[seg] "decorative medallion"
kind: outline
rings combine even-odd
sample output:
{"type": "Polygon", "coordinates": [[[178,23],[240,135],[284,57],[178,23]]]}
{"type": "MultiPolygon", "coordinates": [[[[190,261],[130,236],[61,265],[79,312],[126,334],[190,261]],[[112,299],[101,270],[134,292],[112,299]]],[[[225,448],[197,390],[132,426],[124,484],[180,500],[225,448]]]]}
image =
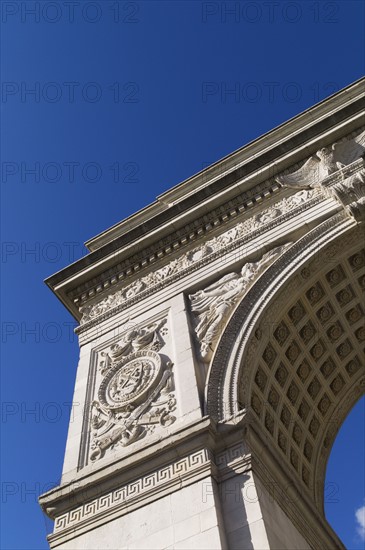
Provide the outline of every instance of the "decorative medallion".
{"type": "Polygon", "coordinates": [[[99,402],[111,410],[118,410],[128,405],[136,405],[141,403],[148,395],[157,384],[162,372],[161,360],[158,354],[152,351],[141,351],[130,355],[110,369],[104,378],[100,386],[98,394],[99,402]]]}

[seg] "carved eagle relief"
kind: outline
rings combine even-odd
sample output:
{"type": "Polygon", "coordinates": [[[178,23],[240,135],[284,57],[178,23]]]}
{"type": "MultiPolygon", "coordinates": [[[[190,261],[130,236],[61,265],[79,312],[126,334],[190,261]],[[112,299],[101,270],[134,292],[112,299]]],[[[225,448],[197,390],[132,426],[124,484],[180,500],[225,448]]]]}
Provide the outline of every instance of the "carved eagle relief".
{"type": "Polygon", "coordinates": [[[332,144],[332,146],[321,148],[303,164],[301,168],[293,173],[276,177],[276,181],[284,186],[303,189],[304,188],[319,187],[322,180],[333,173],[340,170],[364,156],[365,152],[365,131],[352,139],[337,143],[332,144]]]}

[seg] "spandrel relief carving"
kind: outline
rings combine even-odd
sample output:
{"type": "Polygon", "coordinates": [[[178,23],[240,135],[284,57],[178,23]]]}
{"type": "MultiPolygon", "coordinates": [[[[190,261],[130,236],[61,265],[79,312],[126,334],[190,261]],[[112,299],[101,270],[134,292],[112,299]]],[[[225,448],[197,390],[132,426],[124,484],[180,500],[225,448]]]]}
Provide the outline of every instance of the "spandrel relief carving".
{"type": "Polygon", "coordinates": [[[143,297],[145,292],[158,285],[164,284],[176,277],[180,276],[187,270],[203,261],[213,254],[222,251],[222,253],[233,243],[238,243],[252,232],[268,224],[274,220],[311,199],[315,194],[316,190],[301,190],[293,195],[285,198],[244,221],[238,223],[233,227],[219,235],[194,248],[188,252],[173,260],[166,265],[152,272],[112,294],[93,304],[85,304],[79,308],[82,315],[81,324],[91,321],[109,310],[124,304],[134,297],[143,297]]]}
{"type": "Polygon", "coordinates": [[[165,345],[164,337],[167,333],[166,320],[162,320],[142,328],[136,327],[125,333],[122,338],[100,354],[99,369],[96,396],[90,407],[90,429],[91,433],[90,460],[95,461],[103,457],[105,453],[116,447],[125,447],[155,431],[157,427],[165,427],[175,423],[176,417],[172,414],[176,408],[172,364],[164,354],[158,353],[165,345]]]}
{"type": "Polygon", "coordinates": [[[255,262],[249,262],[244,265],[239,273],[234,272],[226,275],[204,289],[200,290],[189,296],[195,327],[195,331],[202,359],[208,363],[214,351],[216,343],[222,331],[227,320],[235,305],[262,272],[279,256],[291,245],[291,243],[275,248],[263,255],[259,261],[255,262]]]}

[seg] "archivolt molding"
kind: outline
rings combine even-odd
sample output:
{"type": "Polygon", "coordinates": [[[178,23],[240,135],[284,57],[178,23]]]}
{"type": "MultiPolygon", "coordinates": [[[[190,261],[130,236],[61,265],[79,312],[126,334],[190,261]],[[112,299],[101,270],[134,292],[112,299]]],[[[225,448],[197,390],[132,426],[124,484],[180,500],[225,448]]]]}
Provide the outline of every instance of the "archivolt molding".
{"type": "Polygon", "coordinates": [[[282,223],[287,219],[314,205],[323,200],[318,190],[302,190],[289,197],[284,198],[270,207],[263,210],[254,216],[242,222],[237,223],[234,227],[196,247],[170,262],[164,266],[138,279],[121,289],[96,302],[81,305],[79,310],[82,314],[81,325],[79,332],[89,328],[161,289],[166,285],[180,279],[190,273],[209,263],[213,260],[239,247],[253,239],[265,231],[282,223]]]}
{"type": "Polygon", "coordinates": [[[309,491],[319,508],[323,509],[323,488],[326,464],[330,450],[338,430],[352,406],[365,390],[364,351],[365,333],[362,294],[365,288],[365,251],[360,247],[364,240],[364,231],[345,218],[345,214],[338,214],[335,221],[328,220],[294,245],[270,267],[243,299],[232,317],[220,342],[212,364],[208,384],[207,400],[208,413],[221,419],[242,408],[248,410],[264,435],[269,438],[283,460],[309,491]],[[214,407],[219,400],[220,407],[214,407]]]}
{"type": "Polygon", "coordinates": [[[288,297],[286,289],[274,299],[282,307],[269,307],[265,312],[265,318],[259,325],[260,339],[253,345],[252,339],[247,346],[247,354],[252,355],[251,345],[256,351],[255,359],[249,363],[246,358],[242,371],[247,373],[239,386],[239,400],[259,421],[262,430],[273,442],[281,455],[309,489],[313,491],[319,504],[322,496],[325,461],[320,468],[321,458],[326,460],[337,431],[349,410],[364,390],[365,374],[362,365],[363,350],[365,339],[364,319],[362,305],[362,293],[365,286],[365,250],[355,252],[349,238],[343,238],[341,244],[348,253],[337,262],[326,264],[325,257],[321,271],[315,259],[306,269],[305,273],[295,276],[299,285],[288,297]]]}

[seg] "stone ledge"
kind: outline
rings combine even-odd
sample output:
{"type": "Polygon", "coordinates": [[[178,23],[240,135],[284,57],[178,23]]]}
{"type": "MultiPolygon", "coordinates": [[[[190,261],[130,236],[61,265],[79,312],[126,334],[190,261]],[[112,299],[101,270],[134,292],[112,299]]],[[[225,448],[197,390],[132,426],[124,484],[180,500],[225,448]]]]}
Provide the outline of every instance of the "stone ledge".
{"type": "Polygon", "coordinates": [[[52,545],[61,538],[64,541],[75,536],[75,531],[80,534],[122,515],[129,513],[133,510],[192,483],[211,476],[214,469],[210,451],[206,448],[189,455],[131,483],[127,484],[67,512],[55,518],[55,526],[54,533],[47,538],[52,545]]]}
{"type": "Polygon", "coordinates": [[[94,472],[76,482],[63,485],[41,496],[40,502],[44,511],[55,519],[55,531],[48,538],[51,547],[56,547],[84,533],[203,479],[215,480],[218,484],[242,475],[252,470],[267,489],[270,495],[280,506],[299,531],[304,534],[315,548],[343,548],[340,541],[326,521],[314,506],[309,496],[299,488],[302,498],[294,508],[289,498],[280,498],[289,486],[296,487],[297,481],[283,467],[275,450],[267,447],[255,428],[255,419],[243,410],[216,426],[207,417],[193,424],[180,433],[139,452],[134,456],[107,466],[104,472],[94,472]],[[146,454],[152,456],[153,465],[145,459],[146,454]]]}

